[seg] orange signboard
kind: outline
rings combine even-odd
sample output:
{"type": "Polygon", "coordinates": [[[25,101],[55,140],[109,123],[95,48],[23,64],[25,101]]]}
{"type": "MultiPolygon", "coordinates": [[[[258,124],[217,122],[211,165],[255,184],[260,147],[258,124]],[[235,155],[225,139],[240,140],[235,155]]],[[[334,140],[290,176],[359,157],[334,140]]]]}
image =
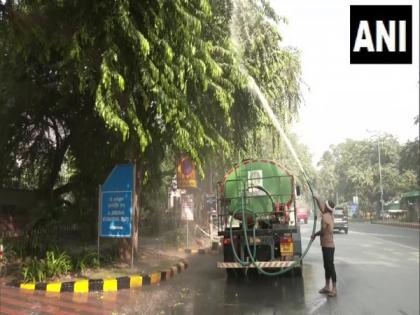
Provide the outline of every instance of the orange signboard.
{"type": "Polygon", "coordinates": [[[194,163],[189,156],[182,155],[177,164],[177,186],[179,189],[196,188],[197,188],[196,172],[194,163]]]}

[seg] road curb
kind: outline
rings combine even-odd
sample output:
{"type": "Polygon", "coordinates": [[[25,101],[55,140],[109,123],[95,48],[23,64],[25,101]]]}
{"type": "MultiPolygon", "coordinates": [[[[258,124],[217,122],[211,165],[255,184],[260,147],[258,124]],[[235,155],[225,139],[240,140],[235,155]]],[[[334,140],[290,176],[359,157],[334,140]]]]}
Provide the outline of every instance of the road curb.
{"type": "Polygon", "coordinates": [[[372,224],[376,224],[383,225],[392,226],[408,228],[413,229],[419,229],[420,227],[419,223],[410,223],[392,222],[386,222],[372,221],[372,224]]]}
{"type": "Polygon", "coordinates": [[[179,250],[178,248],[178,252],[182,252],[186,254],[193,254],[191,255],[200,254],[208,254],[213,252],[210,248],[198,249],[191,249],[183,248],[185,249],[180,248],[179,250]]]}
{"type": "Polygon", "coordinates": [[[187,261],[181,259],[177,264],[166,270],[154,272],[146,275],[125,276],[105,279],[86,279],[73,281],[59,282],[53,282],[45,283],[41,282],[37,283],[18,283],[16,286],[23,290],[41,291],[58,293],[65,292],[77,293],[100,292],[113,292],[124,289],[138,288],[143,286],[156,284],[168,280],[187,269],[188,265],[187,261]]]}

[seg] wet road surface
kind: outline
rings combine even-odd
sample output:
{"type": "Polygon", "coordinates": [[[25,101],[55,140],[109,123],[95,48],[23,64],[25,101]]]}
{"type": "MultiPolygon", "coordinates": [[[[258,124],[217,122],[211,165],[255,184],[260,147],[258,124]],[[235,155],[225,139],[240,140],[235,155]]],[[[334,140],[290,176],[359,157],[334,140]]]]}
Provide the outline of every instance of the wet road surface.
{"type": "MultiPolygon", "coordinates": [[[[324,274],[319,240],[315,241],[304,262],[303,277],[284,276],[279,278],[252,277],[235,281],[228,281],[224,270],[216,269],[216,262],[223,258],[217,254],[196,255],[190,258],[188,270],[169,281],[155,286],[146,287],[136,290],[125,290],[110,294],[94,293],[76,296],[72,294],[63,294],[56,296],[46,296],[37,292],[30,296],[16,289],[2,288],[0,292],[0,313],[9,314],[178,314],[349,314],[419,314],[419,231],[386,226],[372,225],[368,223],[352,223],[348,235],[338,233],[334,235],[336,246],[336,258],[335,262],[338,279],[338,295],[334,298],[329,298],[317,292],[323,285],[324,274]],[[5,296],[8,300],[1,300],[5,296]]],[[[304,246],[308,242],[312,224],[302,226],[304,246]]]]}

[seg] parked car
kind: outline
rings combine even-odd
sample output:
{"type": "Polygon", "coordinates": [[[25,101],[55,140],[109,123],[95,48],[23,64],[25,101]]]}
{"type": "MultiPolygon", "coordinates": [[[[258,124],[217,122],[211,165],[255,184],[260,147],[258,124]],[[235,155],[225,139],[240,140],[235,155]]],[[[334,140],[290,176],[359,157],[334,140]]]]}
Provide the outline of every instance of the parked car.
{"type": "Polygon", "coordinates": [[[297,221],[299,222],[303,221],[306,224],[308,221],[308,210],[305,208],[298,208],[297,211],[297,221]]]}
{"type": "Polygon", "coordinates": [[[334,230],[343,230],[345,233],[346,235],[348,232],[348,214],[346,209],[340,207],[336,207],[334,211],[334,230]]]}

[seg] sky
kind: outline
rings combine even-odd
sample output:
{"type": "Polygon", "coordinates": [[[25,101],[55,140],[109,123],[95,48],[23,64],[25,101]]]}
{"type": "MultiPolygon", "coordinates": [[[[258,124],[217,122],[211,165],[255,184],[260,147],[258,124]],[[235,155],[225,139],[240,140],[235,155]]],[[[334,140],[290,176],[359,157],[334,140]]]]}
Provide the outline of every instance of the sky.
{"type": "Polygon", "coordinates": [[[316,165],[322,155],[331,145],[343,142],[348,138],[357,140],[369,138],[379,134],[391,134],[397,137],[402,144],[419,136],[419,125],[414,125],[414,117],[419,114],[419,1],[383,0],[361,0],[357,1],[339,0],[271,0],[272,5],[278,14],[288,19],[288,24],[279,25],[285,46],[292,46],[301,51],[302,77],[304,82],[302,91],[304,100],[300,110],[300,119],[292,128],[302,143],[306,144],[313,155],[313,164],[316,165]],[[350,6],[361,4],[402,4],[411,4],[413,8],[413,63],[409,65],[362,65],[350,64],[350,6]]]}

